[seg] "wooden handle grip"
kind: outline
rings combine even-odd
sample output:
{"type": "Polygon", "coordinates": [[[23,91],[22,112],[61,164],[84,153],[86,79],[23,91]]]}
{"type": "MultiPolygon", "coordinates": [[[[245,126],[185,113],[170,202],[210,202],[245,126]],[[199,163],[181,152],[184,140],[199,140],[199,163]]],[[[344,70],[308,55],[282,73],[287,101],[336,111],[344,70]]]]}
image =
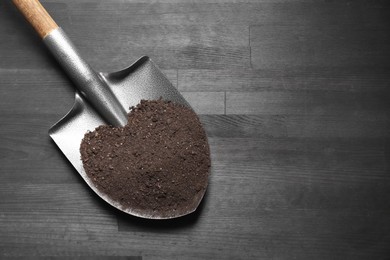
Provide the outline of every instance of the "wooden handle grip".
{"type": "Polygon", "coordinates": [[[38,0],[12,0],[15,5],[33,27],[42,39],[46,37],[50,32],[58,27],[58,26],[38,0]]]}

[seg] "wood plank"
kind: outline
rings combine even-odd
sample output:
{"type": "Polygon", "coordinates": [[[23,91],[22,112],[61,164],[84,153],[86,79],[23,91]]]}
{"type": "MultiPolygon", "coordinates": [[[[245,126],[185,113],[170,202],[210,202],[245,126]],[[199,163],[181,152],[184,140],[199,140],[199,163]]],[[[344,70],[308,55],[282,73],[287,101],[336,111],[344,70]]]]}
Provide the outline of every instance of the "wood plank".
{"type": "Polygon", "coordinates": [[[371,67],[360,68],[350,67],[337,68],[333,67],[322,67],[320,68],[308,68],[304,69],[300,68],[276,69],[223,69],[219,70],[207,69],[190,69],[186,70],[182,69],[178,69],[178,89],[184,91],[227,91],[236,92],[274,90],[301,90],[305,89],[314,90],[363,92],[376,92],[380,91],[387,92],[390,80],[389,68],[371,67]]]}
{"type": "Polygon", "coordinates": [[[215,46],[225,47],[232,46],[238,46],[247,47],[249,42],[249,27],[245,25],[236,25],[228,26],[219,24],[215,25],[199,25],[195,24],[187,25],[180,24],[170,25],[159,24],[145,25],[134,25],[130,22],[121,22],[120,27],[112,23],[105,23],[97,20],[93,23],[87,23],[80,27],[76,27],[69,32],[72,38],[76,39],[81,46],[88,44],[94,47],[99,43],[102,48],[118,48],[125,43],[131,48],[137,48],[141,46],[155,47],[156,45],[161,46],[169,46],[179,48],[185,46],[206,46],[210,47],[215,46]],[[102,33],[97,35],[94,31],[97,26],[102,33]]]}
{"type": "Polygon", "coordinates": [[[388,116],[389,104],[387,101],[389,92],[358,93],[352,92],[331,91],[319,90],[321,91],[309,90],[304,91],[270,91],[248,92],[226,92],[226,114],[235,114],[288,115],[310,115],[327,116],[332,115],[340,117],[346,117],[356,115],[367,115],[376,113],[380,116],[388,116]]]}
{"type": "Polygon", "coordinates": [[[252,115],[241,114],[231,115],[201,115],[200,117],[208,136],[213,137],[287,137],[330,138],[362,138],[366,137],[377,138],[382,138],[389,137],[389,133],[388,129],[390,124],[388,116],[373,113],[365,115],[358,115],[345,117],[310,115],[252,115]]]}
{"type": "Polygon", "coordinates": [[[333,138],[331,137],[340,138],[362,138],[367,137],[374,138],[389,137],[389,130],[390,123],[388,114],[372,112],[368,113],[360,113],[358,112],[354,115],[345,116],[319,115],[299,115],[287,116],[286,121],[286,125],[288,136],[293,137],[333,138]]]}
{"type": "Polygon", "coordinates": [[[356,23],[340,25],[326,24],[316,26],[311,24],[309,19],[308,24],[300,26],[282,25],[266,25],[252,26],[250,30],[251,59],[253,68],[313,67],[333,66],[337,67],[350,66],[389,66],[390,62],[387,58],[390,53],[387,47],[390,43],[390,37],[386,35],[387,27],[377,25],[363,27],[360,22],[356,23]]]}
{"type": "Polygon", "coordinates": [[[243,115],[211,115],[208,114],[200,116],[201,121],[205,128],[208,137],[267,137],[271,136],[276,137],[280,137],[287,136],[287,131],[286,124],[287,119],[283,116],[243,115]]]}
{"type": "Polygon", "coordinates": [[[225,92],[182,92],[184,97],[198,114],[225,114],[225,92]]]}
{"type": "MultiPolygon", "coordinates": [[[[289,194],[290,198],[281,197],[269,191],[274,197],[269,197],[267,201],[263,201],[258,205],[271,205],[278,208],[307,207],[321,207],[328,209],[341,209],[345,207],[349,209],[356,209],[361,207],[367,210],[376,209],[386,210],[387,203],[380,199],[380,193],[387,189],[387,185],[377,184],[383,182],[387,182],[389,178],[386,166],[377,159],[371,158],[358,165],[354,165],[352,161],[342,162],[341,160],[332,162],[334,159],[327,156],[326,163],[320,164],[318,157],[312,156],[313,162],[307,164],[308,158],[304,167],[297,167],[297,163],[282,159],[281,163],[273,162],[267,158],[256,162],[240,161],[236,160],[231,162],[223,159],[219,160],[214,160],[212,164],[212,173],[211,179],[215,178],[219,179],[219,175],[229,179],[233,182],[236,180],[245,179],[249,182],[262,182],[259,187],[266,184],[270,187],[265,190],[275,187],[276,192],[286,192],[291,189],[308,194],[301,202],[296,194],[289,194]],[[344,190],[348,190],[358,196],[368,196],[369,204],[361,197],[359,201],[349,197],[338,200],[330,197],[335,197],[344,190]],[[380,163],[382,167],[370,169],[369,164],[374,165],[380,163]],[[360,195],[358,191],[364,185],[364,195],[360,195]],[[369,195],[377,186],[381,191],[375,192],[369,195]],[[324,166],[332,166],[335,168],[329,169],[324,166]],[[303,204],[290,204],[298,201],[303,204]],[[363,168],[359,168],[362,164],[363,168]]],[[[290,157],[292,161],[295,156],[284,150],[285,158],[290,157]]],[[[296,156],[296,160],[299,162],[304,162],[303,156],[296,156]]],[[[339,155],[343,157],[347,157],[345,153],[339,155]]],[[[382,155],[380,159],[384,159],[382,155]]]]}
{"type": "Polygon", "coordinates": [[[306,106],[306,91],[263,91],[259,92],[226,92],[226,114],[248,114],[271,115],[283,115],[306,114],[307,109],[306,106]]]}
{"type": "Polygon", "coordinates": [[[265,165],[269,164],[270,166],[279,165],[291,166],[295,169],[304,171],[305,167],[314,166],[318,168],[333,170],[337,167],[353,175],[354,171],[358,169],[367,171],[365,173],[377,171],[384,175],[381,177],[388,176],[383,172],[386,168],[385,145],[387,138],[380,138],[376,139],[367,137],[368,138],[291,138],[287,137],[271,138],[263,138],[209,138],[213,162],[261,162],[265,165]],[[297,165],[296,169],[293,165],[297,165]]]}

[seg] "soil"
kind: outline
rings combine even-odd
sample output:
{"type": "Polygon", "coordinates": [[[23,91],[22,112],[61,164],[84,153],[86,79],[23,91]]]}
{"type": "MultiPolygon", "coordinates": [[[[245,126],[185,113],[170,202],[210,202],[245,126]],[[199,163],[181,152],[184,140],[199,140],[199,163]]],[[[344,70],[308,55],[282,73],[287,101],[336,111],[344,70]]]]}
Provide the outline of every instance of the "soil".
{"type": "Polygon", "coordinates": [[[196,208],[206,189],[210,165],[210,153],[206,135],[197,115],[187,107],[159,99],[160,100],[143,100],[136,107],[132,107],[128,116],[128,124],[124,127],[114,127],[106,125],[99,126],[95,131],[86,133],[80,147],[81,156],[86,173],[99,191],[105,194],[118,203],[125,209],[129,208],[137,212],[143,212],[147,214],[166,216],[196,208]]]}

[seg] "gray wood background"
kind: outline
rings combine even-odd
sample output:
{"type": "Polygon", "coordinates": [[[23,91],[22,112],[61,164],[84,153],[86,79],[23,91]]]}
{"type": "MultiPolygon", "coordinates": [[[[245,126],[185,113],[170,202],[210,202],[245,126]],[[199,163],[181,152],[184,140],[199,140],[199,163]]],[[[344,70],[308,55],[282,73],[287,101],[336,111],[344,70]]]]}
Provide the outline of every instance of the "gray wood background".
{"type": "Polygon", "coordinates": [[[212,153],[212,168],[208,192],[199,210],[190,216],[172,221],[147,221],[121,214],[104,203],[91,192],[48,136],[47,130],[71,108],[74,94],[73,87],[35,34],[11,4],[8,0],[0,2],[0,257],[12,256],[60,256],[64,258],[88,256],[92,259],[109,255],[132,259],[389,259],[390,253],[390,101],[390,1],[238,0],[183,1],[177,0],[112,0],[47,0],[41,2],[70,36],[92,66],[101,71],[118,70],[145,54],[151,56],[199,113],[207,131],[212,153]]]}

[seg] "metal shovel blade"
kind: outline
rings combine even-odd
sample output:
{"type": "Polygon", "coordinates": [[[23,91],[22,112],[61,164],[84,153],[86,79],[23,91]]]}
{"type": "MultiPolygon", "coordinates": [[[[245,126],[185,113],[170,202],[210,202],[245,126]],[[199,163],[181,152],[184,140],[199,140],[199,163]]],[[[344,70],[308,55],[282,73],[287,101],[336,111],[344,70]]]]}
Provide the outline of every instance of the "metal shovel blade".
{"type": "MultiPolygon", "coordinates": [[[[106,124],[105,120],[92,107],[80,94],[76,92],[74,105],[67,115],[58,122],[49,130],[49,134],[54,141],[79,173],[92,190],[107,202],[118,209],[132,215],[145,218],[158,219],[174,218],[188,214],[196,210],[204,194],[200,194],[196,197],[188,204],[190,207],[181,211],[176,210],[174,213],[160,212],[156,212],[152,214],[147,214],[140,210],[125,208],[120,204],[98,190],[94,185],[84,170],[79,149],[84,135],[87,131],[92,131],[100,125],[106,124]]],[[[101,77],[107,84],[125,110],[129,112],[129,107],[137,105],[141,99],[157,99],[161,97],[166,100],[170,100],[190,107],[186,101],[160,70],[156,66],[149,57],[144,56],[129,67],[120,71],[109,73],[99,73],[101,77]]]]}

